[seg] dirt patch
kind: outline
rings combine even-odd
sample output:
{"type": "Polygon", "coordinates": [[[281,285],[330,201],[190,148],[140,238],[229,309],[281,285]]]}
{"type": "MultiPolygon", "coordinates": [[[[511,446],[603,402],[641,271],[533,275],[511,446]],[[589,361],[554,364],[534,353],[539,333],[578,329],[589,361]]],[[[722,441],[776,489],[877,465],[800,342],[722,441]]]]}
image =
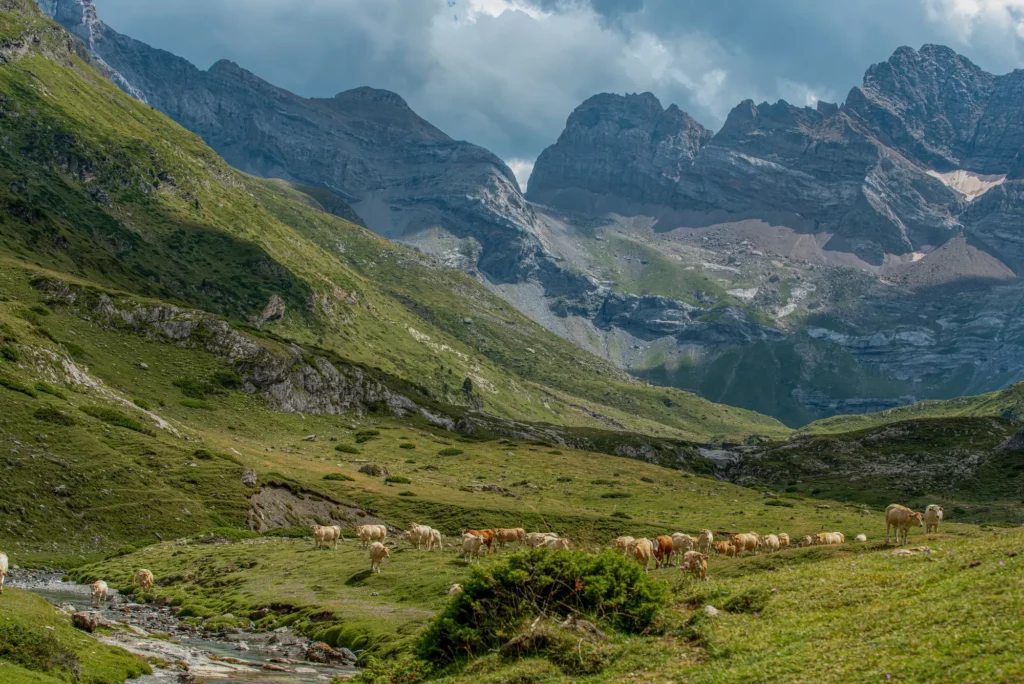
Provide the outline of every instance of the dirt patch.
{"type": "Polygon", "coordinates": [[[364,524],[387,524],[359,507],[342,504],[308,492],[298,495],[288,487],[277,485],[265,485],[250,498],[250,509],[248,520],[250,529],[261,533],[276,529],[291,527],[304,527],[315,524],[328,525],[338,525],[344,528],[364,524]]]}

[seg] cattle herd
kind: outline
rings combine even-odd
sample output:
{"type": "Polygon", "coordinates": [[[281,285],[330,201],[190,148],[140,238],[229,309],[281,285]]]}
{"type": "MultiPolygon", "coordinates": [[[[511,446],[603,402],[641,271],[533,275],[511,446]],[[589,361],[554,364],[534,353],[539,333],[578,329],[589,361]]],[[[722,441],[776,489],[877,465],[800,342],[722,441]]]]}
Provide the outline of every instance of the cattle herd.
{"type": "MultiPolygon", "coordinates": [[[[843,532],[823,532],[806,536],[794,543],[787,533],[761,535],[755,532],[730,534],[716,542],[714,532],[705,528],[695,537],[680,532],[648,538],[618,537],[610,544],[613,548],[639,563],[648,571],[652,560],[656,568],[669,565],[674,555],[681,559],[681,567],[700,580],[707,580],[707,562],[712,554],[735,558],[747,553],[774,552],[792,546],[834,545],[846,543],[843,532]]],[[[571,550],[571,541],[551,532],[527,532],[522,528],[497,528],[493,529],[464,529],[461,534],[461,549],[464,561],[470,563],[497,548],[504,548],[511,543],[532,548],[546,548],[558,551],[571,550]]],[[[942,506],[930,504],[924,513],[917,512],[899,504],[892,504],[885,510],[886,543],[890,543],[890,531],[895,530],[896,544],[906,544],[910,527],[927,527],[926,533],[937,532],[944,513],[942,506]]],[[[363,548],[368,549],[371,562],[371,572],[380,572],[383,560],[390,557],[390,551],[385,544],[389,532],[385,525],[362,525],[355,528],[355,533],[363,548]]],[[[408,531],[400,535],[420,550],[443,550],[442,535],[437,529],[414,523],[408,531]]],[[[314,549],[337,548],[337,543],[344,540],[340,527],[312,525],[314,549]]],[[[155,583],[152,571],[140,568],[133,577],[133,586],[149,592],[155,583]]],[[[108,585],[101,579],[91,585],[93,603],[106,602],[109,592],[108,585]]],[[[8,568],[8,557],[0,551],[0,595],[8,568]]],[[[868,540],[863,533],[854,538],[860,543],[868,540]]],[[[449,593],[454,593],[461,589],[461,585],[454,585],[449,593]]]]}

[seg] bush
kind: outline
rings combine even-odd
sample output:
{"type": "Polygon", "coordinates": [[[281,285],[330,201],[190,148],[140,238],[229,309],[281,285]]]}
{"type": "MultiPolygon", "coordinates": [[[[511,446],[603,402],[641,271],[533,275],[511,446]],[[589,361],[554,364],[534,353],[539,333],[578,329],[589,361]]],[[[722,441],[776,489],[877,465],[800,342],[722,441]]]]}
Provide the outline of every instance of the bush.
{"type": "Polygon", "coordinates": [[[38,420],[64,426],[71,426],[75,424],[74,417],[51,406],[45,406],[37,409],[34,413],[34,417],[38,420]]]}
{"type": "Polygon", "coordinates": [[[199,448],[201,449],[196,449],[193,453],[193,457],[199,460],[212,460],[214,457],[212,453],[205,449],[199,448]]]}
{"type": "Polygon", "coordinates": [[[535,610],[551,618],[579,613],[617,630],[639,634],[659,616],[667,598],[665,585],[656,583],[636,564],[611,551],[598,555],[581,552],[554,552],[544,549],[537,549],[527,553],[517,554],[487,569],[475,568],[470,578],[463,583],[463,591],[454,596],[423,632],[417,646],[418,656],[432,662],[447,662],[462,656],[484,653],[500,647],[535,610]]]}
{"type": "Polygon", "coordinates": [[[35,390],[27,386],[15,379],[4,375],[0,375],[0,386],[12,391],[21,393],[33,397],[37,396],[35,390]]]}
{"type": "Polygon", "coordinates": [[[390,484],[411,484],[412,482],[409,478],[402,476],[390,476],[385,478],[385,483],[390,484]]]}
{"type": "Polygon", "coordinates": [[[64,342],[63,345],[69,356],[75,361],[82,362],[88,360],[88,354],[82,346],[78,344],[70,342],[64,342]]]}
{"type": "Polygon", "coordinates": [[[406,490],[398,493],[397,496],[404,497],[413,497],[417,496],[414,492],[406,490]]]}
{"type": "Polygon", "coordinates": [[[225,389],[239,389],[243,383],[243,378],[232,370],[220,370],[213,373],[211,377],[211,383],[225,389]]]}
{"type": "Polygon", "coordinates": [[[358,430],[354,435],[354,441],[358,444],[362,444],[371,440],[380,435],[380,431],[375,429],[358,430]]]}
{"type": "Polygon", "coordinates": [[[621,511],[616,511],[612,513],[611,512],[610,517],[628,520],[632,520],[632,517],[626,513],[621,511]]]}
{"type": "Polygon", "coordinates": [[[602,494],[600,498],[609,499],[622,499],[631,497],[631,494],[627,492],[610,492],[602,494]]]}
{"type": "Polygon", "coordinates": [[[416,445],[412,443],[403,443],[399,445],[400,450],[401,449],[408,449],[406,450],[415,449],[416,445]]]}
{"type": "Polygon", "coordinates": [[[94,406],[82,406],[79,410],[110,425],[122,427],[139,432],[143,432],[144,428],[141,422],[133,418],[108,407],[94,406]]]}
{"type": "Polygon", "coordinates": [[[345,444],[338,444],[334,447],[337,452],[352,454],[358,454],[361,452],[353,446],[345,444]]]}
{"type": "Polygon", "coordinates": [[[210,384],[194,378],[181,378],[173,381],[172,384],[180,389],[183,395],[189,398],[197,400],[204,400],[214,389],[210,384]]]}
{"type": "Polygon", "coordinates": [[[143,410],[148,411],[152,409],[152,405],[146,400],[142,398],[138,397],[133,397],[132,402],[138,407],[143,410]]]}
{"type": "Polygon", "coordinates": [[[53,396],[63,400],[67,400],[67,396],[65,392],[45,382],[40,381],[35,384],[34,389],[39,392],[53,396]]]}
{"type": "Polygon", "coordinates": [[[331,473],[324,476],[323,475],[323,479],[329,481],[354,481],[354,479],[349,476],[342,473],[331,473]]]}
{"type": "MultiPolygon", "coordinates": [[[[57,675],[56,679],[63,681],[65,677],[60,675],[65,672],[74,682],[81,678],[81,665],[75,652],[62,645],[53,632],[43,631],[40,626],[39,631],[26,629],[20,625],[2,624],[0,628],[0,656],[4,662],[38,672],[51,673],[57,675]]],[[[4,676],[19,677],[17,670],[15,672],[4,676]]]]}
{"type": "Polygon", "coordinates": [[[772,595],[765,589],[752,589],[731,597],[725,601],[723,608],[725,611],[733,613],[758,613],[764,610],[772,595]]]}
{"type": "Polygon", "coordinates": [[[764,506],[774,506],[792,508],[795,506],[792,502],[778,499],[771,499],[764,502],[764,506]]]}
{"type": "Polygon", "coordinates": [[[572,477],[564,476],[556,478],[556,482],[562,483],[566,483],[574,481],[572,477]]]}
{"type": "Polygon", "coordinates": [[[448,448],[441,449],[438,453],[439,456],[457,456],[463,454],[464,452],[463,450],[453,447],[446,447],[448,448]]]}
{"type": "Polygon", "coordinates": [[[183,406],[187,408],[205,410],[215,410],[212,405],[205,401],[193,399],[184,399],[179,403],[183,406]]]}
{"type": "Polygon", "coordinates": [[[606,479],[596,479],[591,481],[591,484],[596,485],[604,485],[613,486],[617,484],[615,481],[606,479]]]}
{"type": "Polygon", "coordinates": [[[20,360],[20,351],[12,345],[8,344],[0,345],[0,357],[10,362],[16,362],[20,360]]]}

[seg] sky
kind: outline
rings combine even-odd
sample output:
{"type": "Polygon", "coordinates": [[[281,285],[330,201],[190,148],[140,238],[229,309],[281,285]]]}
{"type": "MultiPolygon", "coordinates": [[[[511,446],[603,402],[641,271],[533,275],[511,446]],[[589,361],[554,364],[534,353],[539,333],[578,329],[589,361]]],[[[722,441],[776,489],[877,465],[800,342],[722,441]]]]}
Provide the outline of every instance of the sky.
{"type": "Polygon", "coordinates": [[[270,82],[304,96],[325,97],[362,84],[399,92],[419,114],[451,136],[482,145],[506,160],[524,186],[537,154],[557,139],[570,112],[596,92],[653,92],[665,106],[673,102],[710,128],[718,130],[733,106],[745,99],[812,105],[818,100],[842,101],[870,64],[885,60],[899,45],[947,44],[988,70],[1000,74],[1024,65],[1024,0],[612,0],[94,0],[101,18],[115,30],[182,56],[204,70],[221,58],[230,59],[270,82]]]}

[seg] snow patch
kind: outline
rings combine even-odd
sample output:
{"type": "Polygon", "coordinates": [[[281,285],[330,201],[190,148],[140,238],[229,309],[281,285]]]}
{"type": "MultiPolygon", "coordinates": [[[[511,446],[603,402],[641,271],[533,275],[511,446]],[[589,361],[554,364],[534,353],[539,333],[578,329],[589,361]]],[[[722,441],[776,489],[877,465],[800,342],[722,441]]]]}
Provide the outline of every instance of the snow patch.
{"type": "Polygon", "coordinates": [[[759,291],[757,287],[751,288],[740,288],[727,290],[727,294],[745,302],[750,302],[755,298],[759,291]]]}

